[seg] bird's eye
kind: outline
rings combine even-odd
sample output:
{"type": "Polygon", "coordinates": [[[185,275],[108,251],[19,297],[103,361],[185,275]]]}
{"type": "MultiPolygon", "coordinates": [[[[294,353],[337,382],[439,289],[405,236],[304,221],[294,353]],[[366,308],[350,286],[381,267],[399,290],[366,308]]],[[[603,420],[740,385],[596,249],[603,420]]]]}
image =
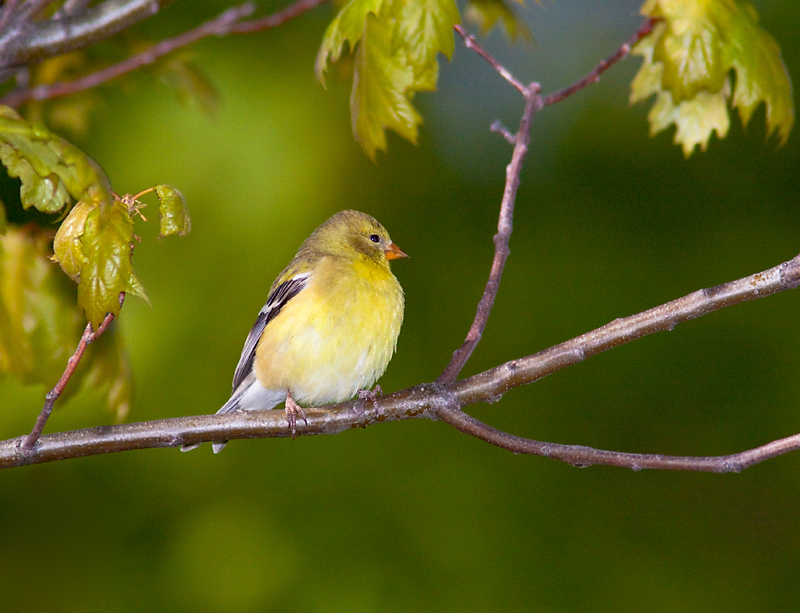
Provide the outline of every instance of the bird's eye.
{"type": "Polygon", "coordinates": [[[378,243],[380,242],[380,238],[379,235],[375,234],[371,234],[369,237],[370,240],[374,243],[378,243]]]}

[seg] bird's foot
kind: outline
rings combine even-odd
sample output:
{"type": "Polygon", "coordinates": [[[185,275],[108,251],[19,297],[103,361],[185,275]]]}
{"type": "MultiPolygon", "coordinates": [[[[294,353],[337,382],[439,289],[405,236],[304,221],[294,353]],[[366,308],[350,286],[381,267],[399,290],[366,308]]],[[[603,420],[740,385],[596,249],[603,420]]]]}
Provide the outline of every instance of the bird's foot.
{"type": "Polygon", "coordinates": [[[306,415],[302,407],[299,406],[289,393],[287,396],[285,403],[285,410],[292,436],[292,440],[294,440],[297,432],[297,417],[300,416],[308,427],[306,415]]]}
{"type": "Polygon", "coordinates": [[[357,394],[362,403],[364,410],[366,401],[370,401],[373,407],[379,414],[382,413],[379,408],[377,401],[378,396],[382,396],[383,392],[381,386],[376,384],[373,390],[360,390],[357,394]]]}

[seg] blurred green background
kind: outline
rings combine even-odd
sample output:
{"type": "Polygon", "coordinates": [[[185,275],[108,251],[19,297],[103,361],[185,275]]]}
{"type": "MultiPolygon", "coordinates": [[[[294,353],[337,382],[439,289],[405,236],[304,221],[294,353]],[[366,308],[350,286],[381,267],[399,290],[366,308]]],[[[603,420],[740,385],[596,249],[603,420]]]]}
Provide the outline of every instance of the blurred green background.
{"type": "MultiPolygon", "coordinates": [[[[436,423],[415,420],[327,437],[232,442],[223,453],[147,450],[0,472],[0,611],[499,611],[731,612],[792,610],[800,598],[800,454],[784,456],[733,476],[597,468],[579,470],[547,459],[511,455],[436,423]]],[[[153,303],[128,299],[119,323],[135,374],[135,400],[129,421],[214,412],[227,398],[241,346],[273,280],[311,230],[337,210],[353,207],[376,215],[411,258],[393,265],[408,298],[397,354],[380,384],[388,392],[435,379],[465,335],[487,276],[509,145],[487,128],[498,117],[515,130],[523,101],[478,58],[458,43],[453,63],[443,63],[439,92],[416,97],[425,119],[418,148],[392,136],[389,153],[371,164],[350,136],[347,82],[324,89],[313,79],[313,58],[333,9],[325,6],[279,29],[254,36],[206,40],[191,51],[221,92],[222,106],[212,120],[156,83],[106,91],[89,137],[77,143],[103,166],[118,192],[133,192],[163,182],[183,190],[193,215],[193,233],[185,239],[155,240],[156,223],[137,223],[136,270],[153,303]]],[[[493,315],[465,376],[691,292],[775,266],[800,252],[800,162],[796,132],[783,149],[765,142],[763,106],[745,132],[735,120],[728,138],[686,161],[667,133],[649,139],[645,105],[627,106],[628,86],[641,61],[635,57],[610,70],[598,84],[537,116],[517,204],[511,255],[493,315]]],[[[528,387],[511,390],[498,404],[467,407],[471,414],[501,429],[542,440],[626,451],[706,455],[733,453],[800,431],[800,293],[788,292],[711,315],[601,355],[528,387]]],[[[540,81],[548,93],[582,76],[639,26],[638,2],[547,1],[524,9],[537,43],[513,47],[497,32],[485,44],[522,79],[540,81]]],[[[756,1],[763,25],[777,38],[795,84],[800,77],[797,3],[756,1]]],[[[2,380],[2,439],[29,432],[45,392],[2,380]]],[[[46,430],[51,432],[111,423],[100,393],[77,394],[56,411],[46,430]]],[[[177,2],[142,30],[155,40],[221,11],[224,2],[177,2]]]]}

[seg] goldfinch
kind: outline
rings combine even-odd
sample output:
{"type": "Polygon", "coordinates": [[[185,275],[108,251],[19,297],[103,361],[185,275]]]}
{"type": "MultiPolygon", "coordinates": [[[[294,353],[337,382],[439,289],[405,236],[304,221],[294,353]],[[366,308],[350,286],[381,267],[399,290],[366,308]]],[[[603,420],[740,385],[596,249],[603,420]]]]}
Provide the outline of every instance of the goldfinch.
{"type": "MultiPolygon", "coordinates": [[[[237,410],[267,410],[283,402],[293,437],[296,431],[297,416],[306,417],[299,405],[318,406],[345,401],[370,388],[384,372],[395,350],[404,312],[404,296],[402,288],[390,269],[389,260],[408,257],[391,239],[384,227],[370,215],[349,210],[337,213],[316,229],[302,245],[294,258],[273,283],[267,298],[246,340],[234,375],[232,395],[217,413],[225,413],[237,410]]],[[[215,453],[221,451],[226,442],[212,444],[215,453]]],[[[185,445],[182,450],[187,451],[199,445],[185,445]]]]}

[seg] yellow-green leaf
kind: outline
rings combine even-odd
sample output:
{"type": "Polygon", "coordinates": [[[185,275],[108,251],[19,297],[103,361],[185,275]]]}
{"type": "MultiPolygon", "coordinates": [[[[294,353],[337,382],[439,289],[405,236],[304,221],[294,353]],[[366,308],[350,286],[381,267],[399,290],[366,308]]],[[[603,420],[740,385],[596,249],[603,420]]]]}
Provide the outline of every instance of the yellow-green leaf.
{"type": "MultiPolygon", "coordinates": [[[[81,310],[76,304],[76,288],[50,260],[48,234],[29,225],[24,228],[11,226],[0,239],[0,375],[11,374],[27,385],[41,384],[50,390],[61,376],[77,346],[86,323],[81,310]]],[[[61,397],[62,401],[83,386],[108,386],[108,407],[121,420],[130,406],[131,388],[130,368],[119,336],[112,327],[90,346],[61,397]]]]}
{"type": "Polygon", "coordinates": [[[171,187],[164,185],[158,185],[153,188],[160,202],[159,208],[160,230],[159,237],[163,237],[174,234],[181,236],[187,235],[191,230],[191,220],[184,196],[177,190],[171,187]]]}
{"type": "Polygon", "coordinates": [[[350,0],[339,12],[327,29],[318,53],[315,64],[315,71],[318,79],[324,84],[324,75],[329,63],[336,63],[343,53],[345,43],[348,44],[351,54],[362,36],[367,15],[371,13],[376,15],[383,1],[384,0],[350,0]]]}
{"type": "Polygon", "coordinates": [[[110,205],[95,208],[88,213],[85,224],[84,233],[80,239],[82,253],[87,260],[81,268],[78,290],[78,304],[86,313],[86,317],[96,330],[108,312],[116,316],[119,312],[119,294],[124,291],[146,299],[143,289],[133,273],[131,261],[131,241],[133,237],[133,222],[126,206],[116,200],[110,205]]]}
{"type": "Polygon", "coordinates": [[[43,383],[49,388],[55,384],[66,366],[68,358],[74,351],[85,325],[81,312],[75,304],[75,286],[66,279],[49,259],[49,239],[44,232],[35,230],[30,225],[23,228],[10,226],[0,238],[0,374],[11,373],[26,384],[43,383]]]}
{"type": "Polygon", "coordinates": [[[412,67],[414,72],[413,91],[434,91],[438,80],[437,54],[442,53],[449,61],[452,57],[455,45],[453,26],[461,20],[455,3],[447,0],[393,0],[391,4],[391,16],[395,22],[393,36],[395,48],[406,57],[406,63],[412,67]]]}
{"type": "Polygon", "coordinates": [[[97,164],[82,152],[41,125],[32,125],[20,117],[14,110],[7,107],[0,107],[0,159],[10,175],[21,179],[21,200],[25,208],[34,207],[41,211],[51,213],[60,211],[68,202],[70,196],[77,201],[91,196],[94,200],[110,202],[113,198],[108,180],[97,164]]]}
{"type": "Polygon", "coordinates": [[[716,132],[718,138],[724,138],[727,134],[730,124],[725,95],[721,92],[713,94],[701,90],[693,99],[682,101],[677,107],[672,101],[669,92],[662,92],[658,97],[648,116],[651,126],[651,136],[666,128],[673,122],[677,128],[674,140],[675,144],[680,144],[686,157],[690,156],[697,144],[702,151],[706,150],[709,137],[712,132],[716,132]]]}
{"type": "Polygon", "coordinates": [[[317,58],[317,76],[322,79],[329,63],[339,61],[346,42],[352,52],[355,48],[354,79],[351,100],[351,119],[355,137],[370,158],[374,159],[377,149],[386,150],[385,128],[393,130],[411,142],[415,142],[421,118],[411,103],[414,95],[418,91],[434,90],[438,79],[437,53],[443,53],[448,59],[452,56],[454,45],[452,28],[460,19],[454,0],[352,0],[340,12],[328,28],[317,58]]]}
{"type": "Polygon", "coordinates": [[[356,53],[354,81],[350,103],[352,123],[355,137],[370,158],[375,159],[376,149],[386,150],[385,128],[391,129],[411,142],[416,143],[418,125],[422,119],[412,105],[410,99],[413,94],[414,70],[405,60],[404,54],[397,52],[391,45],[394,21],[386,19],[380,20],[375,14],[368,14],[364,35],[356,53]]]}
{"type": "Polygon", "coordinates": [[[751,5],[744,4],[740,17],[734,24],[734,37],[736,41],[747,40],[746,48],[740,44],[733,45],[728,49],[731,63],[737,75],[732,102],[738,110],[743,123],[747,124],[757,106],[763,101],[766,106],[766,118],[768,135],[776,131],[781,144],[785,144],[792,129],[795,117],[791,81],[787,70],[782,60],[779,46],[771,35],[757,25],[758,17],[751,5]]]}
{"type": "Polygon", "coordinates": [[[529,43],[533,41],[533,35],[526,23],[513,7],[505,0],[470,0],[465,9],[465,18],[477,25],[484,37],[492,30],[499,20],[503,25],[509,38],[514,41],[521,38],[529,43]]]}
{"type": "Polygon", "coordinates": [[[661,20],[649,35],[639,42],[633,52],[644,57],[643,67],[632,83],[631,103],[657,94],[657,102],[650,114],[651,132],[658,132],[673,123],[677,126],[676,144],[681,144],[687,157],[698,144],[704,151],[712,132],[723,138],[729,126],[728,103],[737,109],[745,126],[756,108],[763,101],[766,106],[768,135],[777,131],[781,144],[785,143],[794,122],[794,114],[791,83],[774,39],[757,24],[758,18],[753,6],[742,0],[648,0],[641,9],[643,14],[661,20]],[[729,75],[734,70],[736,78],[732,96],[729,75]]]}
{"type": "Polygon", "coordinates": [[[90,211],[96,208],[95,204],[82,200],[74,207],[62,222],[55,236],[53,244],[54,255],[52,259],[59,263],[64,272],[77,284],[80,280],[80,273],[82,268],[88,261],[82,252],[81,239],[84,233],[86,220],[90,211]]]}

